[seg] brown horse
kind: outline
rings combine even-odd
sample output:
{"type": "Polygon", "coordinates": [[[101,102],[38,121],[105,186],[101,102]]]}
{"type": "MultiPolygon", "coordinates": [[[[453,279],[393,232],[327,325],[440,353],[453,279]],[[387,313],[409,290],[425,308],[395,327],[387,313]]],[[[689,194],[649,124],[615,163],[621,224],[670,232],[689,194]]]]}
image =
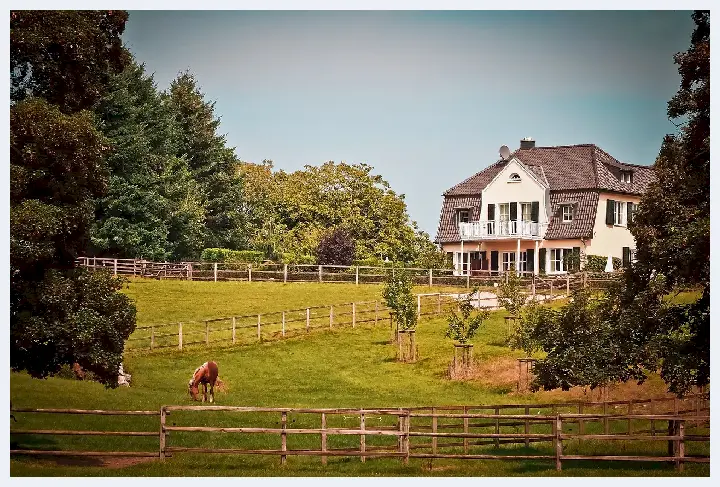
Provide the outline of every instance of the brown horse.
{"type": "Polygon", "coordinates": [[[209,402],[214,402],[214,389],[218,375],[218,367],[216,363],[212,361],[209,361],[197,368],[194,373],[188,384],[188,391],[194,401],[198,400],[197,396],[199,391],[199,385],[203,385],[204,390],[202,400],[203,402],[208,401],[208,384],[210,387],[210,397],[209,402]]]}

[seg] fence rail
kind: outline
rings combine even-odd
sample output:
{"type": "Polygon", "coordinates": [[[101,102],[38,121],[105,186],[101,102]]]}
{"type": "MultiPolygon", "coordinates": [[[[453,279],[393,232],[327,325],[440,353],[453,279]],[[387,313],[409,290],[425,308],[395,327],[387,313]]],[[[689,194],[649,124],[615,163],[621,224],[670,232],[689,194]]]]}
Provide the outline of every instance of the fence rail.
{"type": "MultiPolygon", "coordinates": [[[[249,281],[352,283],[383,283],[388,271],[393,272],[389,267],[289,264],[264,263],[260,264],[246,263],[181,262],[155,262],[143,260],[88,257],[79,257],[76,261],[76,265],[90,269],[106,269],[114,274],[162,279],[180,279],[210,281],[249,281]]],[[[436,269],[407,268],[416,285],[463,287],[469,288],[475,286],[485,287],[497,284],[508,278],[509,272],[503,271],[473,270],[465,275],[458,275],[458,271],[453,269],[436,269]]],[[[522,283],[530,289],[535,287],[560,289],[564,285],[568,293],[572,287],[587,286],[600,288],[617,279],[619,273],[598,273],[588,272],[540,276],[528,271],[518,271],[522,278],[522,283]]]]}

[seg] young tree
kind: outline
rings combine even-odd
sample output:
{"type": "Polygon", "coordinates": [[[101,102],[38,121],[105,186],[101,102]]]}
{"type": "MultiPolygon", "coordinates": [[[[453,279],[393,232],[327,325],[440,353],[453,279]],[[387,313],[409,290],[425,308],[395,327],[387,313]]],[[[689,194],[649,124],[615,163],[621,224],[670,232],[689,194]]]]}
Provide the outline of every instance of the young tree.
{"type": "Polygon", "coordinates": [[[351,265],[355,258],[355,243],[349,232],[341,228],[337,228],[326,234],[319,243],[316,251],[317,263],[323,265],[351,265]]]}
{"type": "Polygon", "coordinates": [[[416,327],[418,318],[416,301],[412,291],[413,283],[411,274],[406,269],[399,267],[388,269],[383,290],[383,297],[386,303],[386,306],[394,312],[399,330],[412,330],[416,327]]]}
{"type": "Polygon", "coordinates": [[[74,261],[87,245],[90,226],[94,218],[94,200],[102,196],[107,188],[107,169],[103,159],[108,149],[107,142],[95,126],[95,116],[88,111],[107,91],[106,81],[123,68],[126,57],[119,38],[128,15],[124,12],[11,12],[11,23],[10,208],[10,315],[11,369],[28,370],[33,376],[42,377],[58,372],[63,364],[79,363],[94,373],[108,386],[117,385],[117,374],[125,341],[135,328],[135,309],[126,296],[118,293],[120,282],[106,275],[89,276],[82,270],[74,269],[74,261]]]}
{"type": "Polygon", "coordinates": [[[448,319],[448,328],[446,332],[446,337],[453,339],[461,344],[465,344],[474,337],[483,322],[489,318],[489,311],[484,309],[478,310],[472,303],[472,297],[478,292],[477,288],[473,288],[467,295],[460,299],[457,309],[453,308],[450,309],[448,319]]]}
{"type": "Polygon", "coordinates": [[[528,358],[534,353],[542,349],[542,337],[538,336],[537,332],[540,328],[540,324],[546,322],[551,318],[552,310],[542,305],[533,299],[527,302],[520,313],[518,322],[511,332],[508,338],[508,345],[514,350],[523,350],[528,358]]]}
{"type": "Polygon", "coordinates": [[[528,296],[524,291],[521,278],[515,271],[514,266],[511,267],[507,274],[507,280],[500,283],[498,287],[497,297],[499,305],[505,308],[511,316],[518,317],[522,310],[528,300],[528,296]]]}

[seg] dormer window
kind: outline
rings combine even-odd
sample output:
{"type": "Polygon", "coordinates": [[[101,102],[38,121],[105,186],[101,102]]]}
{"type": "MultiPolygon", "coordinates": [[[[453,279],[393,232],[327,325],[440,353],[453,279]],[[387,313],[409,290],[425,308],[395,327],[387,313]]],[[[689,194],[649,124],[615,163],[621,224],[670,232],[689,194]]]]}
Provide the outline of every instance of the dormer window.
{"type": "Polygon", "coordinates": [[[520,175],[517,173],[513,173],[509,176],[508,181],[509,182],[520,182],[521,180],[520,175]]]}
{"type": "Polygon", "coordinates": [[[458,223],[468,223],[470,220],[470,210],[468,209],[459,209],[457,212],[457,219],[458,223]]]}
{"type": "Polygon", "coordinates": [[[572,205],[568,204],[566,204],[561,206],[562,217],[562,221],[563,223],[567,223],[572,222],[573,216],[573,211],[572,205]]]}
{"type": "Polygon", "coordinates": [[[631,183],[632,181],[632,172],[630,171],[621,171],[620,174],[620,181],[623,183],[631,183]]]}

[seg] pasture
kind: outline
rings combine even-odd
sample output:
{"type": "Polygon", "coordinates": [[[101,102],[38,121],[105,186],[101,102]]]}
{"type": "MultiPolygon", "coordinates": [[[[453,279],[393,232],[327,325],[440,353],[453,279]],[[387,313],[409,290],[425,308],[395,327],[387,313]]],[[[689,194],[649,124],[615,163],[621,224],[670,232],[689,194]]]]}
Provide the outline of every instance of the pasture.
{"type": "MultiPolygon", "coordinates": [[[[222,348],[127,353],[124,370],[132,374],[132,387],[107,390],[99,384],[67,378],[33,379],[22,373],[11,373],[10,395],[15,408],[55,408],[157,410],[162,405],[190,405],[186,383],[197,366],[210,359],[217,362],[228,392],[216,392],[217,405],[325,408],[374,408],[482,404],[557,402],[590,398],[584,391],[515,393],[515,358],[523,355],[506,348],[504,312],[494,312],[473,341],[479,369],[477,378],[463,382],[447,380],[446,372],[453,355],[453,342],[445,337],[445,320],[440,317],[420,321],[417,331],[419,361],[411,364],[397,363],[387,323],[321,331],[277,341],[222,348]]],[[[370,459],[362,464],[358,458],[330,457],[326,466],[316,457],[292,457],[282,466],[277,456],[211,455],[200,457],[178,453],[164,461],[107,463],[91,458],[59,461],[18,456],[10,459],[11,475],[16,476],[432,476],[594,475],[599,476],[709,475],[709,465],[688,464],[683,473],[676,472],[670,464],[568,462],[558,474],[548,461],[424,460],[412,459],[407,466],[397,459],[370,459]]],[[[376,285],[164,281],[132,280],[124,291],[138,303],[138,325],[278,310],[353,301],[380,299],[381,287],[376,285]]],[[[83,441],[122,450],[155,449],[158,437],[136,438],[15,435],[10,440],[19,448],[69,448],[83,441]]],[[[157,417],[99,417],[83,418],[83,427],[122,431],[157,428],[157,417]]],[[[23,428],[77,427],[79,417],[21,413],[15,415],[23,428]]],[[[659,378],[653,377],[641,387],[627,384],[610,392],[617,398],[636,398],[662,395],[663,386],[659,378]]],[[[179,413],[168,420],[180,422],[193,413],[197,424],[233,426],[239,420],[229,412],[179,413]]],[[[231,448],[236,438],[229,434],[217,434],[201,440],[225,448],[231,448]]],[[[499,451],[544,451],[544,447],[500,446],[499,451]]],[[[171,435],[174,443],[194,440],[181,433],[171,435]]],[[[259,443],[278,443],[278,435],[257,438],[259,443]]],[[[631,453],[636,446],[620,444],[620,451],[631,453]]],[[[419,292],[439,292],[423,286],[419,292]]],[[[355,438],[336,441],[358,442],[355,438]]]]}

